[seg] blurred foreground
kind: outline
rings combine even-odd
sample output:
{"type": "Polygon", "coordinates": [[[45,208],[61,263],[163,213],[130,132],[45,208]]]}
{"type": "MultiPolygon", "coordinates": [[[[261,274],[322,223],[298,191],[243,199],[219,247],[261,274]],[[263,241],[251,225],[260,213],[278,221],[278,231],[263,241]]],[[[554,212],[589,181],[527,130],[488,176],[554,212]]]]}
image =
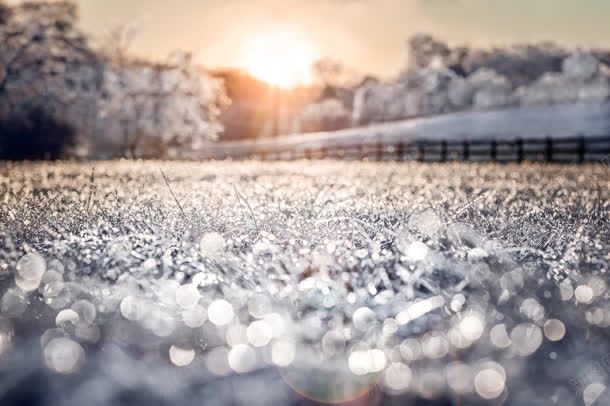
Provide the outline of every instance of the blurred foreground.
{"type": "Polygon", "coordinates": [[[0,404],[82,405],[153,404],[259,405],[337,402],[341,404],[491,404],[566,405],[605,404],[610,309],[607,297],[610,240],[608,168],[603,166],[487,165],[455,164],[300,162],[286,163],[210,163],[111,162],[94,164],[4,164],[0,179],[2,191],[0,257],[0,404]]]}

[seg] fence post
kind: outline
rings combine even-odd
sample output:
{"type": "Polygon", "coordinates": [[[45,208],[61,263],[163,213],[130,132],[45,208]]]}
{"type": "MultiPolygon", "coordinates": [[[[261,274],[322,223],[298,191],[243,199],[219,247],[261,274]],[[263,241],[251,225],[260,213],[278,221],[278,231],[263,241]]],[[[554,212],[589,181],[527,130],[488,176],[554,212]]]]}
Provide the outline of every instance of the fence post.
{"type": "Polygon", "coordinates": [[[492,162],[497,160],[497,142],[494,138],[491,142],[491,148],[490,153],[492,162]]]}
{"type": "Polygon", "coordinates": [[[517,152],[517,161],[518,163],[522,163],[524,160],[524,146],[523,139],[519,138],[516,140],[517,152]]]}
{"type": "Polygon", "coordinates": [[[425,158],[425,148],[424,144],[420,142],[416,144],[417,148],[417,160],[421,162],[424,162],[425,158]]]}
{"type": "Polygon", "coordinates": [[[463,143],[463,159],[464,161],[468,161],[470,159],[470,155],[469,144],[468,140],[464,140],[463,143]]]}
{"type": "Polygon", "coordinates": [[[404,157],[403,158],[405,148],[403,143],[399,141],[396,146],[396,153],[397,159],[398,161],[402,161],[404,157]]]}
{"type": "Polygon", "coordinates": [[[443,140],[441,143],[440,161],[442,162],[446,162],[447,160],[448,145],[446,140],[443,140]]]}
{"type": "Polygon", "coordinates": [[[553,142],[551,137],[547,136],[545,142],[545,161],[550,162],[554,161],[553,160],[553,142]]]}
{"type": "Polygon", "coordinates": [[[376,140],[376,160],[378,161],[382,161],[384,157],[384,149],[383,145],[379,136],[378,136],[376,140]]]}
{"type": "Polygon", "coordinates": [[[343,160],[345,159],[346,152],[345,151],[345,147],[342,145],[338,145],[337,144],[336,149],[335,157],[340,159],[343,160]]]}
{"type": "Polygon", "coordinates": [[[585,161],[585,157],[586,147],[584,134],[579,136],[578,149],[578,161],[579,163],[583,163],[585,161]]]}

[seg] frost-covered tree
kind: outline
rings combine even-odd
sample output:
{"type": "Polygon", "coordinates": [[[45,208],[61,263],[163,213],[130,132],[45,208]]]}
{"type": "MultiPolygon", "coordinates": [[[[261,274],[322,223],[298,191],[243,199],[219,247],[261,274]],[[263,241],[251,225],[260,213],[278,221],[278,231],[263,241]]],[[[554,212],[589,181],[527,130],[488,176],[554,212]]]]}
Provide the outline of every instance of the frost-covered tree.
{"type": "Polygon", "coordinates": [[[299,116],[298,119],[300,130],[304,132],[329,131],[337,130],[349,127],[351,124],[351,112],[343,105],[342,101],[335,99],[326,99],[319,102],[308,105],[299,116]]]}
{"type": "Polygon", "coordinates": [[[367,124],[376,122],[391,121],[415,117],[445,113],[450,111],[454,108],[451,104],[449,94],[450,86],[457,78],[454,72],[443,67],[429,68],[408,72],[395,81],[384,82],[363,87],[357,90],[354,105],[354,121],[359,124],[367,124]]]}
{"type": "Polygon", "coordinates": [[[610,68],[602,63],[595,55],[605,55],[599,51],[595,53],[587,50],[568,51],[552,45],[520,45],[486,50],[461,47],[452,48],[428,35],[421,34],[413,37],[409,43],[410,64],[406,72],[394,80],[362,87],[356,90],[353,113],[355,123],[360,124],[389,121],[467,110],[490,110],[518,106],[543,105],[582,102],[604,102],[610,98],[610,68]]]}
{"type": "Polygon", "coordinates": [[[339,60],[327,57],[318,60],[312,64],[312,71],[315,77],[323,86],[330,87],[341,87],[346,86],[359,79],[359,75],[353,70],[345,66],[344,63],[339,60]]]}
{"type": "Polygon", "coordinates": [[[408,70],[415,70],[427,68],[435,61],[440,61],[444,64],[450,55],[451,51],[447,44],[426,33],[417,33],[409,39],[407,46],[408,62],[408,70]]]}
{"type": "MultiPolygon", "coordinates": [[[[57,121],[56,127],[72,131],[49,132],[33,138],[46,141],[24,146],[32,150],[48,148],[51,142],[73,146],[77,134],[79,146],[87,146],[89,156],[111,156],[129,151],[133,157],[142,145],[157,145],[151,153],[159,153],[178,148],[194,148],[204,139],[213,139],[220,130],[218,119],[219,108],[225,101],[221,84],[199,69],[184,55],[171,57],[166,64],[157,64],[135,60],[129,55],[128,40],[125,30],[117,30],[105,48],[94,49],[84,34],[77,28],[78,8],[70,1],[41,1],[9,6],[0,3],[0,119],[4,127],[19,125],[26,134],[36,134],[36,126],[57,121]]],[[[2,150],[5,157],[18,144],[5,142],[2,150]]],[[[3,131],[4,137],[17,131],[3,131]]]]}
{"type": "Polygon", "coordinates": [[[522,87],[517,90],[516,94],[522,105],[542,105],[581,102],[602,102],[610,98],[610,75],[607,67],[602,66],[599,61],[588,51],[577,49],[563,60],[561,73],[547,73],[543,75],[535,82],[527,87],[522,87]]]}
{"type": "Polygon", "coordinates": [[[21,107],[25,104],[51,104],[53,108],[60,108],[67,104],[83,90],[92,90],[99,81],[100,77],[91,72],[91,77],[84,78],[83,67],[91,69],[98,66],[98,58],[88,46],[85,36],[76,29],[77,15],[77,8],[71,2],[28,2],[6,10],[0,29],[0,101],[3,113],[21,107]]]}
{"type": "Polygon", "coordinates": [[[188,55],[176,55],[164,64],[154,64],[140,61],[112,59],[107,62],[100,105],[101,119],[105,124],[109,136],[121,143],[131,156],[165,153],[175,148],[197,148],[205,140],[215,139],[222,128],[218,121],[221,106],[226,102],[221,82],[212,78],[193,65],[188,55]]]}
{"type": "MultiPolygon", "coordinates": [[[[58,127],[65,128],[95,117],[95,103],[101,83],[101,66],[98,58],[88,45],[86,38],[76,27],[77,9],[71,2],[27,2],[11,7],[3,5],[0,10],[0,118],[4,126],[19,125],[29,130],[22,133],[33,135],[45,129],[35,130],[38,124],[56,122],[58,127]]],[[[58,132],[53,132],[54,139],[40,135],[33,136],[31,145],[23,144],[35,154],[37,148],[46,148],[57,143],[52,149],[56,151],[61,146],[70,147],[74,142],[73,131],[64,135],[58,132]]],[[[5,141],[3,155],[19,157],[29,151],[16,151],[16,144],[5,141]]],[[[5,137],[12,131],[4,131],[5,137]]]]}
{"type": "Polygon", "coordinates": [[[353,108],[354,92],[354,88],[363,81],[362,76],[357,71],[346,66],[340,61],[336,59],[326,57],[318,60],[312,64],[312,72],[317,81],[322,87],[317,102],[321,102],[327,99],[337,99],[347,108],[351,110],[353,108]]]}

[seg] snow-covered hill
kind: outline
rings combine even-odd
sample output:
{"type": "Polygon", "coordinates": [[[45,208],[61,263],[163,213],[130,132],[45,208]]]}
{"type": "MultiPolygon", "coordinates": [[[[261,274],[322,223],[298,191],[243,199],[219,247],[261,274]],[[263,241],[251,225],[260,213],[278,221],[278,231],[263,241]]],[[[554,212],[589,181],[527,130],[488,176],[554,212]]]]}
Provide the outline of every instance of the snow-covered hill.
{"type": "Polygon", "coordinates": [[[502,140],[547,138],[559,139],[583,135],[588,138],[610,135],[610,102],[603,103],[579,103],[548,106],[518,107],[494,111],[462,112],[433,117],[415,119],[336,131],[293,135],[239,142],[207,144],[205,148],[205,155],[209,157],[226,156],[240,157],[249,154],[273,151],[294,151],[339,145],[346,146],[379,142],[385,144],[408,143],[418,141],[467,140],[490,139],[502,140]]]}

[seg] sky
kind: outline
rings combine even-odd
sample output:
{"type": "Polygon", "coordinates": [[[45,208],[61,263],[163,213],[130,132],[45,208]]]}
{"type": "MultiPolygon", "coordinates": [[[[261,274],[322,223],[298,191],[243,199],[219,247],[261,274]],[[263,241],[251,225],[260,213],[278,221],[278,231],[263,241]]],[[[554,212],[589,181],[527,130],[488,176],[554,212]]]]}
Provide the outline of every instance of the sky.
{"type": "Polygon", "coordinates": [[[116,26],[127,25],[135,28],[136,34],[132,48],[138,54],[158,59],[177,49],[193,52],[197,61],[209,68],[239,66],[242,61],[244,44],[272,25],[289,26],[316,48],[317,55],[337,58],[359,72],[386,76],[398,73],[406,63],[406,40],[415,32],[427,32],[435,34],[450,43],[482,46],[551,40],[570,46],[578,45],[610,48],[610,0],[76,0],[80,7],[83,28],[99,38],[116,26]]]}

